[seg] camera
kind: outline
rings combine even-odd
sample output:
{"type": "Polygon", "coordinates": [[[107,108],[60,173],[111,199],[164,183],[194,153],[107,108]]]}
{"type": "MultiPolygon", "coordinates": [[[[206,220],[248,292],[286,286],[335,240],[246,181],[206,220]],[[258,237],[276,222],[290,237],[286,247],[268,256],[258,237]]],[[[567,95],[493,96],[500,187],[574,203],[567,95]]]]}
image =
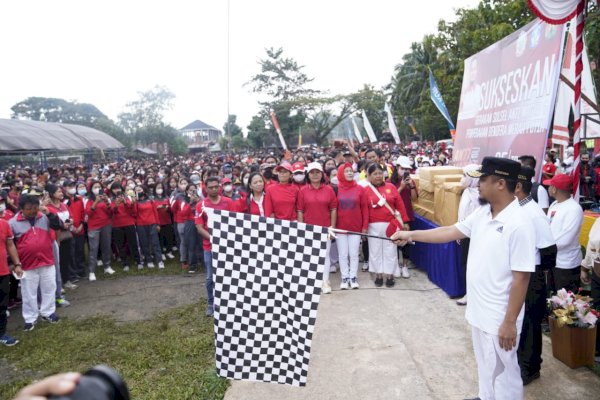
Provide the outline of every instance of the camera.
{"type": "Polygon", "coordinates": [[[98,365],[85,372],[81,377],[75,389],[71,394],[63,396],[55,396],[49,397],[50,399],[67,400],[130,400],[128,388],[125,382],[116,371],[109,367],[102,365],[98,365]]]}

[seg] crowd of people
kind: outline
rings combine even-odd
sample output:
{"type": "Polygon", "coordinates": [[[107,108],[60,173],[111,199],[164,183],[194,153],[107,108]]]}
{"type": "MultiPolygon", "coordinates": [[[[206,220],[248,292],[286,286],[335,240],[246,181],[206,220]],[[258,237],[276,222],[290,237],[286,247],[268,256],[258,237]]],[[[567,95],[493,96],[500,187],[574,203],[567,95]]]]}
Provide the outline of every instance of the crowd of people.
{"type": "MultiPolygon", "coordinates": [[[[208,301],[206,316],[214,315],[212,256],[206,209],[213,208],[301,222],[369,235],[337,233],[328,239],[322,293],[331,293],[330,273],[341,273],[340,290],[359,289],[359,268],[362,258],[362,271],[369,271],[376,287],[395,287],[397,277],[409,278],[410,247],[405,240],[460,241],[467,278],[476,273],[479,280],[465,282],[469,293],[457,303],[467,306],[467,318],[484,332],[504,326],[492,317],[505,309],[511,286],[526,287],[521,300],[512,310],[516,328],[501,346],[519,353],[517,370],[512,364],[510,374],[518,373],[525,384],[539,377],[541,361],[541,327],[548,287],[575,290],[582,284],[592,283],[592,291],[600,292],[600,278],[588,271],[594,260],[583,260],[578,241],[583,217],[582,207],[571,196],[573,179],[568,170],[573,158],[560,163],[552,150],[544,159],[542,184],[535,183],[536,158],[524,155],[508,166],[498,159],[484,161],[484,166],[472,165],[463,168],[463,193],[454,232],[433,238],[410,230],[414,215],[412,204],[418,197],[418,187],[412,178],[422,167],[446,165],[452,161],[452,146],[415,142],[406,146],[374,146],[355,149],[350,142],[342,148],[308,148],[282,154],[267,152],[136,159],[94,164],[89,169],[82,165],[58,165],[43,170],[25,166],[13,166],[2,173],[3,188],[0,197],[0,342],[10,346],[18,341],[5,333],[7,311],[21,307],[25,331],[33,330],[39,317],[50,324],[60,321],[55,308],[68,306],[67,291],[77,289],[80,280],[96,281],[99,276],[145,268],[165,268],[165,260],[177,258],[184,273],[205,272],[208,301]],[[530,275],[506,275],[501,268],[493,275],[480,268],[493,260],[499,265],[507,261],[497,250],[503,247],[489,247],[491,231],[481,230],[478,237],[474,217],[485,221],[482,204],[503,202],[530,209],[534,204],[537,211],[522,212],[511,206],[510,219],[527,217],[536,232],[508,249],[515,258],[527,246],[532,255],[523,256],[525,267],[517,271],[530,275]],[[490,284],[482,275],[504,284],[497,303],[487,301],[490,294],[478,286],[490,284]],[[506,169],[505,182],[496,194],[487,181],[506,169]],[[397,242],[375,238],[396,233],[397,242]],[[486,314],[488,318],[483,326],[476,321],[486,314]],[[525,314],[518,312],[525,301],[525,314]]],[[[582,154],[581,184],[594,191],[596,183],[594,168],[586,163],[587,153],[582,154]]],[[[487,339],[480,331],[473,339],[481,344],[487,339]]],[[[523,220],[509,229],[522,230],[523,220]]],[[[494,383],[481,391],[494,391],[494,383]]],[[[600,237],[589,242],[600,244],[600,237]]]]}

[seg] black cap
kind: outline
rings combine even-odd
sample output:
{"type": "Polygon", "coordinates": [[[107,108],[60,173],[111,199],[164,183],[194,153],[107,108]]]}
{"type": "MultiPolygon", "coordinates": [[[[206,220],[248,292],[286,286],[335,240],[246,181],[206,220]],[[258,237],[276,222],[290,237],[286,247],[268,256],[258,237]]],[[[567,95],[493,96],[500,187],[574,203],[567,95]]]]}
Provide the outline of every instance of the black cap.
{"type": "Polygon", "coordinates": [[[518,162],[504,158],[492,157],[483,157],[481,168],[466,173],[468,175],[475,178],[492,175],[498,176],[503,178],[517,180],[521,169],[521,164],[518,162]]]}
{"type": "Polygon", "coordinates": [[[74,181],[69,180],[65,180],[63,184],[63,187],[74,186],[76,186],[76,182],[74,181]]]}
{"type": "Polygon", "coordinates": [[[527,182],[531,182],[535,174],[535,170],[530,167],[526,166],[522,166],[520,172],[518,176],[518,180],[527,182]]]}

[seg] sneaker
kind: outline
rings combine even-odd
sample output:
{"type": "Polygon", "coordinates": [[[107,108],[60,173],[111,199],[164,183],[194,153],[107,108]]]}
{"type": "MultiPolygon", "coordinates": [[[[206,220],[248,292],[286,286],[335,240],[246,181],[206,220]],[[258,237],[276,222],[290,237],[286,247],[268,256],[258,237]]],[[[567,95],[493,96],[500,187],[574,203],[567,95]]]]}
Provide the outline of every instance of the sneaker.
{"type": "Polygon", "coordinates": [[[197,272],[197,266],[195,265],[191,265],[188,270],[188,274],[193,274],[197,272]]]}
{"type": "Polygon", "coordinates": [[[336,273],[337,271],[337,269],[335,265],[331,265],[330,268],[330,273],[336,273]]]}
{"type": "Polygon", "coordinates": [[[80,279],[77,277],[73,277],[75,278],[70,279],[70,282],[74,284],[78,283],[80,279]]]}
{"type": "Polygon", "coordinates": [[[143,270],[144,267],[143,264],[139,263],[137,267],[139,271],[140,270],[143,270]]]}
{"type": "Polygon", "coordinates": [[[209,304],[206,311],[206,316],[211,317],[214,315],[214,306],[209,304]]]}
{"type": "Polygon", "coordinates": [[[323,281],[322,288],[322,293],[325,294],[330,294],[332,290],[330,285],[329,281],[323,281]]]}
{"type": "Polygon", "coordinates": [[[129,272],[130,268],[129,265],[127,265],[123,267],[123,272],[129,272]]]}
{"type": "Polygon", "coordinates": [[[15,301],[15,300],[12,299],[8,301],[7,309],[10,310],[11,310],[17,307],[17,305],[15,301]]]}
{"type": "Polygon", "coordinates": [[[104,269],[104,271],[105,273],[111,275],[115,273],[115,271],[109,266],[104,269]]]}
{"type": "Polygon", "coordinates": [[[70,281],[67,281],[64,285],[65,288],[68,289],[73,290],[78,288],[78,285],[77,285],[70,281]]]}
{"type": "Polygon", "coordinates": [[[362,270],[363,272],[367,272],[369,269],[368,261],[365,261],[362,266],[362,270]]]}
{"type": "Polygon", "coordinates": [[[374,282],[375,286],[378,287],[382,287],[383,285],[383,278],[376,278],[374,282]]]}
{"type": "Polygon", "coordinates": [[[95,273],[89,273],[89,280],[90,282],[95,281],[96,281],[96,278],[95,273]]]}
{"type": "Polygon", "coordinates": [[[2,344],[8,347],[14,346],[15,345],[19,343],[19,341],[12,337],[7,335],[2,335],[4,336],[0,336],[0,344],[2,344]]]}
{"type": "Polygon", "coordinates": [[[407,279],[411,276],[407,266],[403,266],[401,269],[401,277],[407,279]]]}
{"type": "Polygon", "coordinates": [[[46,317],[42,316],[41,318],[42,320],[51,324],[53,324],[59,322],[59,317],[54,313],[53,313],[46,317]]]}
{"type": "Polygon", "coordinates": [[[523,386],[527,386],[528,385],[535,380],[540,378],[540,373],[539,371],[530,375],[522,375],[523,386]]]}
{"type": "Polygon", "coordinates": [[[10,318],[10,311],[6,310],[6,317],[7,319],[10,318]]]}
{"type": "Polygon", "coordinates": [[[166,259],[166,258],[165,254],[161,254],[162,261],[165,261],[166,259]]]}
{"type": "Polygon", "coordinates": [[[61,295],[62,295],[66,294],[66,290],[62,287],[61,288],[61,295]]]}
{"type": "Polygon", "coordinates": [[[340,290],[345,290],[350,289],[350,283],[348,278],[345,278],[341,281],[340,286],[340,290]]]}
{"type": "Polygon", "coordinates": [[[175,246],[173,246],[172,249],[173,253],[175,251],[178,251],[178,248],[175,246]]]}
{"type": "Polygon", "coordinates": [[[148,264],[148,268],[151,269],[155,268],[155,266],[153,262],[149,262],[148,264]]]}
{"type": "Polygon", "coordinates": [[[395,280],[392,278],[387,278],[386,281],[386,287],[390,288],[394,287],[395,283],[395,280]]]}
{"type": "Polygon", "coordinates": [[[56,299],[56,306],[62,308],[70,306],[70,302],[67,300],[63,298],[60,298],[56,299]]]}
{"type": "Polygon", "coordinates": [[[355,277],[350,280],[350,285],[351,289],[357,289],[359,288],[359,284],[356,277],[355,277]]]}
{"type": "Polygon", "coordinates": [[[103,266],[103,264],[102,260],[97,260],[97,266],[99,267],[103,266]]]}
{"type": "Polygon", "coordinates": [[[457,305],[461,306],[465,306],[467,303],[467,295],[465,295],[465,296],[460,299],[459,299],[456,301],[457,305]]]}
{"type": "Polygon", "coordinates": [[[24,323],[23,328],[24,331],[32,331],[35,327],[35,322],[31,323],[24,323]]]}
{"type": "Polygon", "coordinates": [[[162,261],[158,263],[158,267],[159,269],[163,269],[165,268],[164,261],[163,263],[162,261]]]}
{"type": "Polygon", "coordinates": [[[170,259],[174,259],[176,257],[170,252],[165,255],[170,259]]]}

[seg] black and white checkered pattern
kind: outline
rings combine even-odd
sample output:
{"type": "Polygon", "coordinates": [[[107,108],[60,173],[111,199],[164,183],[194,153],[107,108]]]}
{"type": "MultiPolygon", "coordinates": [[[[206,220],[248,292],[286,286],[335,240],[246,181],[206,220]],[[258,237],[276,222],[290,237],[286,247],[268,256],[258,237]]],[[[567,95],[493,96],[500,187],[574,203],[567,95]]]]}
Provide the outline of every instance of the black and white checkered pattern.
{"type": "Polygon", "coordinates": [[[326,254],[327,229],[322,227],[246,214],[215,210],[207,210],[212,246],[215,287],[215,330],[216,364],[219,375],[227,378],[280,383],[303,387],[306,383],[312,338],[320,296],[324,263],[326,254]]]}

